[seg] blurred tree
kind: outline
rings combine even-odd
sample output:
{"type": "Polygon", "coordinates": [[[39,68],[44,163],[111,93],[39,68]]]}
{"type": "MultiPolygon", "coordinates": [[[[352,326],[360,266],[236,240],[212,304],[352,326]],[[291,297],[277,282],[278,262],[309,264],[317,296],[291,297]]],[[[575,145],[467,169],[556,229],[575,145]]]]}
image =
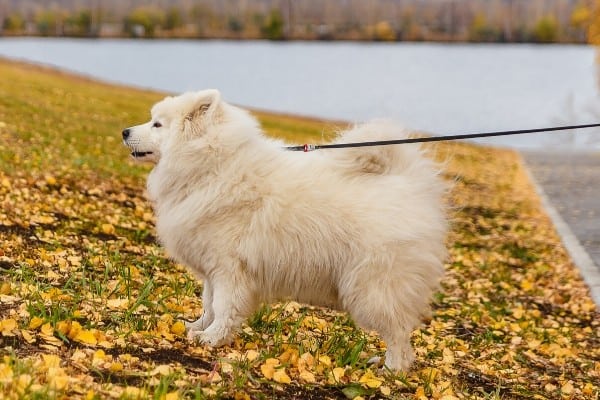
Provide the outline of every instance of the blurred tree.
{"type": "Polygon", "coordinates": [[[583,3],[579,3],[573,10],[570,17],[570,24],[575,30],[579,40],[585,40],[586,35],[591,16],[591,12],[590,8],[587,4],[583,3]]]}
{"type": "MultiPolygon", "coordinates": [[[[92,13],[92,30],[100,33],[100,14],[105,26],[110,23],[114,26],[123,21],[128,22],[125,34],[134,34],[131,27],[147,36],[160,35],[160,27],[171,35],[198,35],[204,37],[221,37],[237,33],[239,37],[299,38],[390,39],[389,32],[379,36],[375,32],[378,21],[388,21],[396,39],[412,40],[530,41],[550,37],[564,41],[584,41],[595,17],[598,0],[334,0],[327,1],[318,0],[0,0],[0,4],[5,4],[0,22],[4,24],[6,15],[17,13],[24,17],[26,30],[36,25],[44,35],[62,32],[63,18],[62,10],[68,10],[73,19],[82,8],[89,8],[92,13]],[[38,15],[47,11],[57,14],[58,19],[38,15]],[[554,15],[554,21],[539,19],[545,15],[554,15]],[[262,21],[255,21],[253,15],[263,15],[262,21]]],[[[66,31],[83,31],[86,21],[64,20],[66,31]]]]}
{"type": "Polygon", "coordinates": [[[594,0],[590,10],[589,18],[587,22],[588,28],[587,26],[588,36],[588,43],[596,45],[600,45],[600,0],[594,0]]]}
{"type": "Polygon", "coordinates": [[[582,2],[577,5],[573,10],[571,14],[570,21],[571,25],[578,28],[586,28],[591,16],[591,12],[590,7],[586,4],[582,2]]]}
{"type": "Polygon", "coordinates": [[[558,23],[553,16],[545,16],[538,21],[534,27],[532,32],[534,40],[538,42],[545,43],[555,42],[558,37],[558,23]]]}
{"type": "Polygon", "coordinates": [[[43,10],[45,11],[38,12],[35,16],[35,23],[39,34],[43,36],[58,35],[62,35],[62,19],[58,12],[51,10],[43,10]]]}
{"type": "Polygon", "coordinates": [[[164,20],[164,28],[167,30],[173,30],[179,28],[183,25],[183,20],[181,12],[179,8],[175,7],[170,7],[167,11],[164,20]]]}
{"type": "Polygon", "coordinates": [[[271,40],[280,40],[284,39],[284,22],[281,14],[279,10],[273,9],[269,15],[265,20],[261,28],[263,36],[271,40]]]}
{"type": "Polygon", "coordinates": [[[91,34],[92,26],[92,15],[90,10],[83,10],[78,12],[67,17],[65,23],[65,30],[67,34],[71,35],[82,36],[86,36],[91,34]]]}
{"type": "Polygon", "coordinates": [[[232,32],[239,34],[240,33],[244,30],[244,25],[240,19],[234,16],[230,16],[228,20],[228,29],[232,32]]]}
{"type": "Polygon", "coordinates": [[[477,42],[485,42],[498,41],[501,35],[501,31],[497,28],[494,27],[489,24],[484,14],[477,14],[473,19],[469,31],[469,40],[477,42]]]}
{"type": "Polygon", "coordinates": [[[156,29],[164,26],[165,16],[164,14],[159,8],[147,6],[149,7],[139,7],[133,10],[125,19],[124,23],[125,31],[132,36],[139,36],[154,37],[156,29]]]}
{"type": "Polygon", "coordinates": [[[190,9],[189,15],[194,25],[196,25],[197,31],[200,36],[210,36],[210,21],[214,19],[214,14],[213,9],[206,5],[200,4],[196,4],[190,9]]]}
{"type": "Polygon", "coordinates": [[[23,17],[18,13],[14,13],[9,15],[4,19],[3,24],[3,30],[12,33],[19,33],[25,30],[25,21],[23,17]]]}
{"type": "Polygon", "coordinates": [[[396,34],[390,23],[387,21],[379,21],[375,26],[374,32],[375,34],[375,39],[381,41],[394,41],[396,38],[396,34]]]}
{"type": "Polygon", "coordinates": [[[425,37],[428,32],[428,29],[422,21],[422,16],[420,15],[419,8],[413,5],[408,7],[404,12],[403,10],[400,18],[401,22],[401,40],[417,41],[421,41],[425,40],[425,37]]]}
{"type": "Polygon", "coordinates": [[[522,24],[513,29],[512,38],[513,42],[521,43],[525,42],[529,42],[532,41],[532,35],[530,30],[523,24],[522,24]]]}

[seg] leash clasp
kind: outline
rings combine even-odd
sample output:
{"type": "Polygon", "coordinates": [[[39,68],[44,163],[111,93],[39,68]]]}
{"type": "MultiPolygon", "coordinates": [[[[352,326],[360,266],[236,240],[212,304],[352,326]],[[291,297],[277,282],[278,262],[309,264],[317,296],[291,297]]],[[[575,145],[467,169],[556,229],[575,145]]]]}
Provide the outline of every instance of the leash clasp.
{"type": "Polygon", "coordinates": [[[303,147],[303,151],[306,152],[314,151],[316,149],[314,144],[304,144],[303,147]]]}

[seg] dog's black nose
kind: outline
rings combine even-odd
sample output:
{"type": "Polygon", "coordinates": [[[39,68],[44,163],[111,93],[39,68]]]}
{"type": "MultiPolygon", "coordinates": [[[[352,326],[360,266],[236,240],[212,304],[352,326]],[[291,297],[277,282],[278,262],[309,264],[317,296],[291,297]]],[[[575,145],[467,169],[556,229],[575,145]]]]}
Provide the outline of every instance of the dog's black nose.
{"type": "Polygon", "coordinates": [[[130,133],[130,129],[125,129],[122,132],[122,136],[124,141],[125,140],[129,137],[130,133]]]}

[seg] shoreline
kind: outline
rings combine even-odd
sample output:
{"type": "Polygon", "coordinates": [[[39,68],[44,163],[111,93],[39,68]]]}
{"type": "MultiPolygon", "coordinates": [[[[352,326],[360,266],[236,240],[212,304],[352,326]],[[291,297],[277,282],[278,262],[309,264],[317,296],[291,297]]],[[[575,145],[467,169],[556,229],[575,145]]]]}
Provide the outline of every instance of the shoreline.
{"type": "Polygon", "coordinates": [[[398,44],[402,43],[411,44],[427,43],[436,44],[448,44],[481,45],[491,44],[502,45],[575,45],[592,46],[592,44],[582,41],[553,41],[549,42],[535,41],[476,41],[456,39],[416,40],[384,40],[373,38],[329,38],[301,37],[273,39],[259,36],[242,37],[226,36],[201,36],[169,35],[145,36],[111,35],[98,36],[90,35],[47,35],[25,34],[9,34],[0,32],[0,40],[3,38],[28,38],[77,39],[100,40],[139,40],[143,41],[166,40],[213,41],[211,40],[226,41],[261,41],[277,43],[311,42],[334,43],[367,43],[398,44]]]}
{"type": "MultiPolygon", "coordinates": [[[[175,92],[161,91],[161,90],[129,84],[106,80],[94,76],[81,73],[54,65],[45,63],[7,57],[0,55],[0,62],[17,66],[22,68],[56,75],[65,78],[69,78],[77,81],[97,84],[123,89],[131,89],[150,94],[166,96],[180,94],[175,92]]],[[[258,115],[266,115],[279,117],[294,120],[300,120],[315,123],[321,123],[339,126],[339,125],[348,126],[353,122],[341,120],[324,118],[314,116],[282,112],[256,108],[249,106],[236,104],[236,105],[258,115]]]]}
{"type": "Polygon", "coordinates": [[[415,45],[423,44],[444,45],[495,46],[540,46],[544,47],[549,46],[572,46],[595,47],[595,45],[584,42],[536,42],[532,41],[514,42],[474,41],[450,40],[395,40],[391,41],[385,40],[363,39],[312,39],[308,38],[286,39],[271,39],[259,37],[246,38],[224,37],[197,37],[175,36],[143,37],[119,36],[56,36],[34,35],[12,35],[0,34],[0,40],[5,39],[53,39],[102,41],[106,40],[123,41],[134,41],[138,40],[142,42],[155,41],[172,41],[209,42],[213,41],[232,42],[261,42],[277,44],[310,43],[349,44],[347,43],[366,44],[396,45],[400,44],[415,45]]]}

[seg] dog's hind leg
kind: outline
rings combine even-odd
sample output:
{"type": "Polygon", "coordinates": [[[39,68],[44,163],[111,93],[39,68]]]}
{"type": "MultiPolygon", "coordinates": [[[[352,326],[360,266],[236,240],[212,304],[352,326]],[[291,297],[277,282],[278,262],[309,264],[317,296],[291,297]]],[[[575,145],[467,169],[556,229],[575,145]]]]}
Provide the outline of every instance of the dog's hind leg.
{"type": "Polygon", "coordinates": [[[427,281],[428,277],[424,275],[427,270],[411,269],[401,265],[395,265],[394,257],[389,255],[374,257],[366,260],[364,264],[356,268],[355,272],[343,285],[340,289],[341,300],[344,307],[358,324],[364,328],[377,331],[381,335],[387,346],[385,365],[394,370],[408,370],[414,359],[414,354],[410,341],[412,330],[419,326],[421,315],[427,310],[431,288],[427,281]]]}
{"type": "Polygon", "coordinates": [[[233,338],[235,332],[248,317],[258,306],[258,297],[246,283],[250,281],[242,276],[231,275],[223,274],[210,278],[210,286],[212,290],[212,309],[214,318],[210,324],[202,331],[192,331],[188,332],[188,339],[194,339],[212,346],[220,346],[229,343],[233,338]]]}
{"type": "MultiPolygon", "coordinates": [[[[374,301],[368,301],[360,306],[353,307],[349,307],[349,312],[358,325],[369,330],[373,330],[377,331],[385,342],[387,347],[385,358],[385,365],[391,369],[407,371],[414,360],[414,354],[411,346],[410,339],[411,332],[416,326],[419,321],[405,315],[393,315],[393,309],[396,307],[389,307],[380,303],[381,299],[374,301]]],[[[379,291],[380,289],[374,287],[373,291],[379,291]]],[[[402,313],[398,309],[397,312],[402,313]]]]}
{"type": "MultiPolygon", "coordinates": [[[[381,299],[375,301],[368,301],[360,306],[353,307],[349,307],[349,312],[358,325],[369,330],[373,330],[378,332],[386,343],[387,349],[385,356],[385,365],[391,369],[407,371],[414,360],[414,355],[410,341],[410,336],[412,331],[416,326],[419,321],[404,315],[394,315],[392,310],[396,307],[389,307],[380,303],[381,299]]],[[[374,292],[381,289],[374,288],[374,292]]],[[[378,360],[374,357],[373,361],[378,360]]]]}
{"type": "Polygon", "coordinates": [[[214,319],[213,302],[213,298],[212,287],[208,279],[204,279],[203,282],[202,300],[203,312],[200,318],[195,321],[190,323],[186,323],[186,328],[188,332],[188,338],[192,339],[191,338],[195,336],[195,332],[201,331],[205,329],[212,323],[214,319]]]}

